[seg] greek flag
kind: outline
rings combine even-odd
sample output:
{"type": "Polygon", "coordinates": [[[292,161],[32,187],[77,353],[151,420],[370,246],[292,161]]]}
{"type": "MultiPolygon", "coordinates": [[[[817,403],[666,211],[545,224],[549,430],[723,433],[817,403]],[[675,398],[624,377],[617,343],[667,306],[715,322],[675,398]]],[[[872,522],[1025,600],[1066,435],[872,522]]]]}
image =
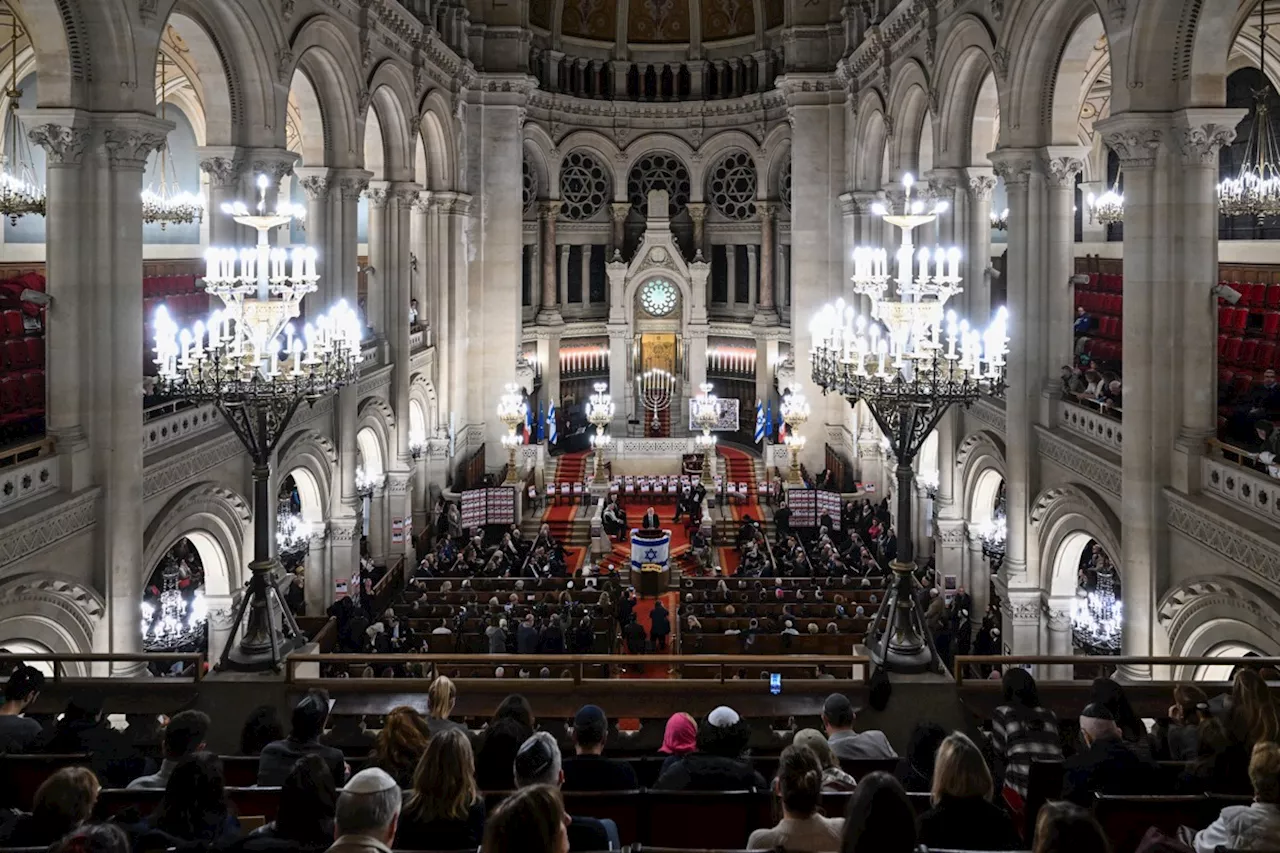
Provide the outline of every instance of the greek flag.
{"type": "Polygon", "coordinates": [[[549,443],[553,444],[557,443],[558,437],[558,432],[556,420],[556,407],[554,401],[549,401],[546,418],[547,430],[547,435],[549,443]]]}
{"type": "Polygon", "coordinates": [[[759,399],[757,402],[756,419],[754,437],[754,442],[759,443],[763,442],[766,434],[765,422],[764,405],[759,399]]]}

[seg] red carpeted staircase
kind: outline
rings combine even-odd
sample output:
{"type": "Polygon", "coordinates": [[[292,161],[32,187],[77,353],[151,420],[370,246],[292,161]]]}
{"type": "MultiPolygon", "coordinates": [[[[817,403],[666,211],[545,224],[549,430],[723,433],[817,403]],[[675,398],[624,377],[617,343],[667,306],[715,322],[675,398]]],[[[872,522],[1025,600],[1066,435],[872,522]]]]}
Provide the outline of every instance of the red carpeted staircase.
{"type": "Polygon", "coordinates": [[[554,481],[558,483],[563,482],[582,482],[586,467],[587,451],[579,451],[577,452],[567,453],[557,457],[557,466],[554,481]]]}

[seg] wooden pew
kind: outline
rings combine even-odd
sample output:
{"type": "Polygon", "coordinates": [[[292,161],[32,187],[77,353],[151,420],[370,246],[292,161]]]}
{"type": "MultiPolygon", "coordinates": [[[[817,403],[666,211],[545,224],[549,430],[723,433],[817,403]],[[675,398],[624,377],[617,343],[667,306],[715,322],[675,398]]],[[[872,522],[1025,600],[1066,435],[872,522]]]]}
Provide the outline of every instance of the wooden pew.
{"type": "Polygon", "coordinates": [[[1181,825],[1200,830],[1213,822],[1226,805],[1247,805],[1251,800],[1245,797],[1205,796],[1176,796],[1106,795],[1096,794],[1092,810],[1111,843],[1113,853],[1133,853],[1149,828],[1155,827],[1172,837],[1181,825]]]}
{"type": "MultiPolygon", "coordinates": [[[[142,817],[149,815],[161,801],[165,791],[152,789],[102,789],[94,813],[97,819],[104,820],[130,810],[142,817]]],[[[237,815],[263,816],[269,821],[275,818],[279,806],[280,788],[272,787],[227,787],[226,796],[237,815]]]]}

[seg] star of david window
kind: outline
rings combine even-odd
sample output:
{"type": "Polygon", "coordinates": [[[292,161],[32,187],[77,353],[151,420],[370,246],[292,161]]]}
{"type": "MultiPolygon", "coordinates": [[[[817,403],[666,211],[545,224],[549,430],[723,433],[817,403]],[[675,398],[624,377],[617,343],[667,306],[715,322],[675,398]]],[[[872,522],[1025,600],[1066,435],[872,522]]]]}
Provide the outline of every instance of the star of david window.
{"type": "Polygon", "coordinates": [[[708,182],[708,195],[713,206],[726,219],[738,221],[749,219],[755,215],[755,201],[757,186],[757,178],[754,163],[745,151],[734,151],[723,157],[711,171],[708,182]]]}
{"type": "Polygon", "coordinates": [[[646,312],[655,317],[663,317],[671,313],[676,306],[678,299],[678,293],[676,288],[671,282],[660,279],[656,279],[647,283],[641,292],[640,301],[641,306],[646,312]]]}
{"type": "Polygon", "coordinates": [[[668,215],[674,217],[687,208],[691,192],[691,182],[688,170],[680,160],[668,153],[656,152],[641,157],[631,170],[628,179],[628,199],[634,209],[643,217],[647,217],[648,191],[655,190],[667,190],[669,205],[668,215]]]}
{"type": "Polygon", "coordinates": [[[527,159],[522,162],[522,173],[523,185],[522,189],[524,210],[527,212],[533,209],[536,201],[538,190],[537,176],[535,172],[527,159]]]}
{"type": "Polygon", "coordinates": [[[779,175],[778,197],[787,211],[791,212],[792,170],[792,161],[788,155],[788,159],[782,165],[779,175]]]}
{"type": "Polygon", "coordinates": [[[589,153],[579,150],[570,153],[564,160],[561,170],[561,199],[563,203],[561,215],[564,219],[572,221],[585,221],[594,216],[604,205],[610,196],[608,174],[602,165],[589,153]]]}

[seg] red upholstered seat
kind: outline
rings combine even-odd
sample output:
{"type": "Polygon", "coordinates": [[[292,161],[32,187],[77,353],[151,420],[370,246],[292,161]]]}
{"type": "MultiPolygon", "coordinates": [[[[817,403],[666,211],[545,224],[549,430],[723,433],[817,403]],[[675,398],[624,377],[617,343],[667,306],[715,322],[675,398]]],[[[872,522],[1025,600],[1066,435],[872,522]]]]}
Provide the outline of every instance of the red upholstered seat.
{"type": "Polygon", "coordinates": [[[43,337],[29,337],[25,341],[28,363],[32,366],[42,370],[45,365],[45,341],[43,337]]]}
{"type": "Polygon", "coordinates": [[[1280,309],[1280,284],[1272,284],[1267,287],[1265,301],[1265,307],[1269,309],[1280,309]]]}
{"type": "Polygon", "coordinates": [[[1230,339],[1227,334],[1219,334],[1217,350],[1219,360],[1224,361],[1226,357],[1228,343],[1230,339]]]}
{"type": "Polygon", "coordinates": [[[30,366],[28,359],[28,355],[26,345],[24,340],[11,340],[5,343],[6,356],[6,360],[10,369],[23,369],[30,366]]]}
{"type": "Polygon", "coordinates": [[[34,414],[42,414],[45,409],[45,375],[43,370],[37,370],[23,375],[23,386],[22,391],[24,404],[24,408],[34,414]]]}
{"type": "Polygon", "coordinates": [[[1262,331],[1264,336],[1270,338],[1275,338],[1280,331],[1280,311],[1269,311],[1263,312],[1262,319],[1262,331]]]}
{"type": "Polygon", "coordinates": [[[1258,342],[1254,339],[1245,339],[1242,343],[1239,355],[1238,362],[1243,366],[1250,367],[1254,366],[1258,342]]]}
{"type": "Polygon", "coordinates": [[[25,333],[22,314],[20,310],[11,309],[4,311],[0,317],[0,323],[3,323],[3,336],[11,338],[22,337],[25,333]]]}

